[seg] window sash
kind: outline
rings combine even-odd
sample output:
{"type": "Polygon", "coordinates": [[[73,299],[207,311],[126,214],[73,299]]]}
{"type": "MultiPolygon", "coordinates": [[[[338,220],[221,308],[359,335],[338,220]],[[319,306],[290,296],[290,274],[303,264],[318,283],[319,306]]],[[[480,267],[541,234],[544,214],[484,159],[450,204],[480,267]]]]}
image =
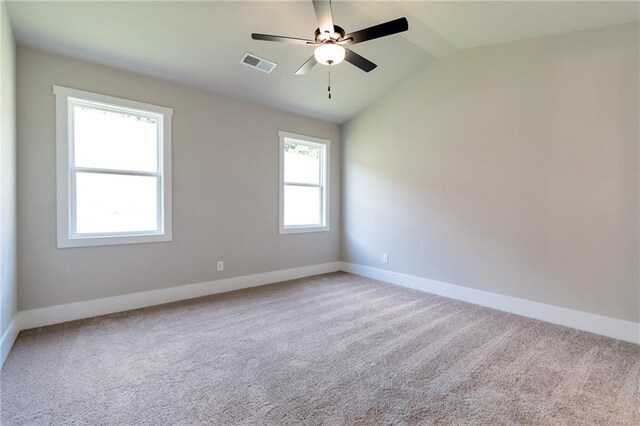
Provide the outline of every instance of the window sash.
{"type": "MultiPolygon", "coordinates": [[[[319,223],[298,224],[294,225],[288,225],[283,222],[284,227],[288,229],[320,227],[324,226],[325,221],[324,214],[324,200],[325,196],[324,191],[324,185],[309,184],[287,183],[285,181],[284,185],[285,189],[288,186],[310,188],[319,188],[319,216],[320,220],[319,223]]],[[[285,219],[283,216],[283,221],[285,219]]]]}
{"type": "MultiPolygon", "coordinates": [[[[112,112],[146,118],[155,119],[157,131],[156,132],[156,174],[163,174],[163,170],[164,158],[163,154],[165,141],[163,132],[164,122],[162,114],[155,113],[103,103],[73,97],[69,97],[67,101],[68,127],[68,146],[69,160],[68,164],[70,169],[81,169],[75,165],[75,113],[74,106],[81,106],[108,112],[112,112]]],[[[113,168],[106,168],[84,167],[85,169],[104,170],[111,170],[125,172],[138,172],[135,170],[124,170],[113,168]]],[[[140,171],[140,173],[154,173],[152,172],[144,172],[140,171]]]]}
{"type": "MultiPolygon", "coordinates": [[[[283,144],[287,144],[300,145],[315,148],[317,148],[319,154],[318,163],[318,184],[311,184],[306,182],[296,181],[284,181],[285,184],[292,184],[309,185],[322,186],[324,178],[324,171],[323,167],[325,163],[324,158],[326,151],[326,145],[322,144],[299,140],[287,137],[284,137],[283,144]]],[[[283,176],[283,180],[286,175],[286,157],[284,157],[283,176]]],[[[280,149],[283,149],[283,156],[284,154],[284,146],[280,149]]]]}
{"type": "Polygon", "coordinates": [[[69,181],[70,187],[69,234],[71,238],[82,238],[95,237],[118,236],[151,235],[160,235],[164,233],[163,194],[163,181],[161,173],[145,172],[136,172],[117,170],[92,168],[74,167],[70,169],[70,177],[69,181]],[[77,198],[76,177],[77,173],[89,173],[105,175],[132,176],[137,176],[152,177],[156,178],[156,222],[157,226],[155,230],[137,231],[108,232],[92,233],[77,233],[77,198]]]}

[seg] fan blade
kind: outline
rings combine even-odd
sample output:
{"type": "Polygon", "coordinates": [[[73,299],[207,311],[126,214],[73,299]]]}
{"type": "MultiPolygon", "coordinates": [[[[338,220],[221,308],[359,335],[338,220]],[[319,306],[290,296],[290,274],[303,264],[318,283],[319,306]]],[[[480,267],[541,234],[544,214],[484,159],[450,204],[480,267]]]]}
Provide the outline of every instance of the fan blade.
{"type": "Polygon", "coordinates": [[[264,34],[252,33],[251,35],[252,39],[256,40],[278,42],[303,45],[311,44],[315,43],[313,41],[304,39],[289,37],[272,35],[264,34]]]}
{"type": "Polygon", "coordinates": [[[332,15],[331,4],[330,0],[312,0],[316,16],[318,21],[319,27],[321,33],[325,33],[334,34],[334,25],[332,15]]]}
{"type": "Polygon", "coordinates": [[[345,49],[345,60],[366,72],[370,72],[378,66],[372,62],[349,49],[345,49]]]}
{"type": "Polygon", "coordinates": [[[408,30],[408,21],[405,17],[390,21],[351,33],[346,35],[345,39],[351,38],[352,40],[351,44],[359,43],[394,34],[408,30]]]}
{"type": "Polygon", "coordinates": [[[295,73],[295,75],[303,75],[307,73],[311,68],[317,64],[317,62],[314,56],[311,56],[295,73]]]}

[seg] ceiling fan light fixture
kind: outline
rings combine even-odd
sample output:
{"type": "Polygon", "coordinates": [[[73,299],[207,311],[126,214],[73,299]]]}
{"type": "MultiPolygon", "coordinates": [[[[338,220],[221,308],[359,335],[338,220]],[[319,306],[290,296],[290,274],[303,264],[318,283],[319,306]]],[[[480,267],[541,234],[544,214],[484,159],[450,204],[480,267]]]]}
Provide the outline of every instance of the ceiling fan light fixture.
{"type": "Polygon", "coordinates": [[[336,65],[340,63],[344,60],[345,56],[345,49],[341,46],[337,44],[333,43],[326,43],[317,47],[314,52],[314,56],[317,62],[324,65],[336,65]]]}

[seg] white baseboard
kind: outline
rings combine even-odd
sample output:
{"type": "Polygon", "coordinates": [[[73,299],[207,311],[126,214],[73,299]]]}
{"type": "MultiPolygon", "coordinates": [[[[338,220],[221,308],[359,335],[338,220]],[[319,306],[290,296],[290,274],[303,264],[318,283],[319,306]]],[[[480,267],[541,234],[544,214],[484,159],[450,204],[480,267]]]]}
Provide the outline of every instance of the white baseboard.
{"type": "Polygon", "coordinates": [[[337,271],[341,270],[342,262],[327,263],[229,278],[156,290],[52,306],[18,312],[11,324],[2,337],[0,344],[0,367],[3,365],[19,332],[27,329],[108,314],[173,302],[263,285],[337,271]]]}
{"type": "Polygon", "coordinates": [[[337,271],[343,271],[443,296],[581,330],[640,344],[640,324],[636,323],[512,297],[371,267],[342,262],[327,263],[217,280],[162,289],[22,311],[17,314],[0,340],[0,368],[4,363],[20,330],[32,328],[173,302],[215,294],[337,271]]]}
{"type": "Polygon", "coordinates": [[[570,309],[499,294],[441,282],[415,276],[349,263],[343,263],[342,267],[343,271],[394,284],[459,300],[519,315],[610,337],[634,343],[640,344],[640,324],[623,320],[570,309]]]}
{"type": "Polygon", "coordinates": [[[15,316],[0,339],[0,369],[3,365],[12,347],[19,332],[18,326],[15,316]]]}

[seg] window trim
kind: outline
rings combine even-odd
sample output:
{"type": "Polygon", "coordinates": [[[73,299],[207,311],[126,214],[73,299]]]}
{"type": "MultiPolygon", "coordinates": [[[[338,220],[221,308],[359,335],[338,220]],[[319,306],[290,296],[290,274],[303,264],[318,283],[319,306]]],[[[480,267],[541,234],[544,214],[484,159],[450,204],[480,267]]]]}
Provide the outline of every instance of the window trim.
{"type": "MultiPolygon", "coordinates": [[[[330,148],[331,140],[283,131],[278,131],[279,139],[279,234],[285,234],[308,233],[317,232],[325,232],[330,230],[330,148]],[[284,222],[284,145],[286,139],[293,139],[301,142],[324,147],[324,154],[322,157],[320,166],[322,195],[321,215],[322,219],[322,224],[318,225],[303,225],[289,226],[285,227],[284,222]]],[[[315,187],[317,185],[310,185],[315,187]]]]}
{"type": "MultiPolygon", "coordinates": [[[[56,152],[57,248],[63,248],[129,244],[172,241],[172,175],[171,171],[172,121],[173,110],[169,108],[91,92],[54,85],[53,90],[55,97],[56,121],[56,152]],[[72,141],[68,132],[72,125],[73,115],[69,113],[71,106],[80,103],[93,104],[97,107],[106,106],[108,111],[119,110],[155,118],[160,121],[158,138],[162,148],[158,150],[158,172],[152,174],[159,179],[158,196],[162,206],[158,212],[158,220],[160,231],[149,231],[86,235],[80,236],[72,235],[75,211],[73,205],[76,198],[72,196],[72,168],[77,170],[83,168],[73,167],[72,150],[72,141]]],[[[107,170],[118,174],[139,175],[142,172],[130,171],[107,170]]]]}

